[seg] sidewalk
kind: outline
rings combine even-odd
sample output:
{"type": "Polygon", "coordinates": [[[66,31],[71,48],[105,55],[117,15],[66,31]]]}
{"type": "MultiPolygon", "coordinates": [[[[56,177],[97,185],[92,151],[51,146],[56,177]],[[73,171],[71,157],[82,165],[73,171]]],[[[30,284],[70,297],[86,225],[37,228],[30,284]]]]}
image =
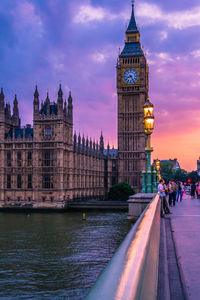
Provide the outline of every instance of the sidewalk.
{"type": "Polygon", "coordinates": [[[200,199],[191,199],[191,197],[187,195],[184,195],[183,202],[176,202],[176,206],[170,208],[173,213],[171,216],[171,222],[173,233],[179,264],[182,270],[183,275],[190,299],[195,300],[200,299],[200,199]]]}

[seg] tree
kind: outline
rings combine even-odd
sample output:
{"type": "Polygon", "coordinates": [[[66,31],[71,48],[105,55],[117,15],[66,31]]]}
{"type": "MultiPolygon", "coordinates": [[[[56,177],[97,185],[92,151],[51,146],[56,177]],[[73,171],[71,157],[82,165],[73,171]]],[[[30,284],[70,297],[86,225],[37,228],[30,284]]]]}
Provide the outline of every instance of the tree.
{"type": "Polygon", "coordinates": [[[192,182],[195,182],[200,181],[200,176],[199,176],[197,171],[193,171],[189,173],[183,169],[178,169],[174,170],[173,168],[173,164],[171,162],[167,161],[163,162],[161,162],[161,168],[160,170],[161,176],[165,181],[166,182],[173,179],[176,181],[186,182],[188,179],[192,182]]]}
{"type": "Polygon", "coordinates": [[[199,176],[197,171],[193,171],[187,174],[187,179],[190,179],[192,183],[193,182],[196,182],[200,180],[200,176],[199,176]]]}
{"type": "Polygon", "coordinates": [[[165,181],[166,182],[167,182],[172,179],[173,179],[174,172],[173,167],[173,166],[172,162],[161,162],[160,166],[160,170],[161,176],[165,181]]]}
{"type": "Polygon", "coordinates": [[[131,187],[130,185],[124,182],[121,182],[121,183],[113,185],[110,189],[108,196],[109,199],[111,200],[120,201],[124,201],[128,200],[129,196],[130,196],[136,193],[135,192],[131,187]]]}
{"type": "Polygon", "coordinates": [[[182,169],[178,169],[174,172],[173,179],[176,181],[186,182],[187,180],[188,175],[187,171],[186,171],[182,169]]]}

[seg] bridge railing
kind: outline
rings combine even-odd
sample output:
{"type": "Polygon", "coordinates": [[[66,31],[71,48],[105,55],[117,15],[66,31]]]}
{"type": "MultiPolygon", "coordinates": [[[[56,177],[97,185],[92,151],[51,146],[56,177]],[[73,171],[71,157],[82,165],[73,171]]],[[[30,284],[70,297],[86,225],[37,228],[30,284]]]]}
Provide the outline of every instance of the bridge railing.
{"type": "Polygon", "coordinates": [[[157,195],[146,208],[130,231],[109,263],[98,279],[86,298],[88,300],[131,300],[136,299],[147,300],[156,299],[157,293],[158,264],[159,256],[160,230],[160,203],[159,196],[157,195]]]}

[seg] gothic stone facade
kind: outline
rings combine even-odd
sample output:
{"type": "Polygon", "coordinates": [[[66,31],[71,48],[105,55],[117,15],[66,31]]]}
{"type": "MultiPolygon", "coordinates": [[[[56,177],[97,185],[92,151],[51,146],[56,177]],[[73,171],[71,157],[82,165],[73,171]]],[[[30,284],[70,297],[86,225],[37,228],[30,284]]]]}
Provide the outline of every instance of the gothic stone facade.
{"type": "Polygon", "coordinates": [[[138,192],[141,187],[141,171],[145,168],[146,162],[145,146],[146,142],[143,126],[143,106],[148,96],[148,66],[140,42],[140,34],[137,27],[134,14],[134,7],[132,7],[132,13],[129,25],[126,32],[126,39],[124,48],[118,57],[117,70],[118,116],[118,150],[108,148],[104,150],[103,136],[101,136],[99,144],[90,139],[73,134],[73,107],[71,93],[68,99],[68,103],[63,102],[63,93],[60,85],[57,102],[50,102],[48,94],[44,103],[39,104],[39,95],[37,87],[34,94],[33,111],[33,129],[29,124],[25,128],[20,127],[20,123],[17,98],[14,99],[12,117],[9,103],[5,105],[3,89],[0,94],[0,144],[0,205],[8,205],[13,204],[17,205],[52,206],[63,207],[68,200],[95,198],[102,199],[113,184],[124,181],[128,183],[138,192]]]}
{"type": "Polygon", "coordinates": [[[117,67],[117,82],[118,104],[118,144],[119,166],[119,182],[124,181],[128,183],[137,191],[141,190],[142,180],[141,171],[146,167],[146,156],[145,152],[146,138],[144,133],[143,120],[144,119],[143,106],[146,101],[148,94],[148,67],[145,56],[142,50],[140,42],[140,34],[137,27],[134,15],[134,6],[132,9],[132,14],[130,22],[126,32],[126,39],[124,49],[119,55],[117,67]]]}
{"type": "Polygon", "coordinates": [[[0,187],[0,205],[5,206],[16,205],[20,206],[47,207],[63,207],[67,201],[81,199],[100,199],[104,198],[110,186],[117,181],[115,169],[117,162],[117,155],[108,147],[105,151],[104,146],[103,136],[101,135],[99,144],[90,139],[73,134],[73,106],[71,92],[68,98],[68,103],[63,102],[63,93],[60,85],[57,102],[50,102],[48,94],[44,103],[40,105],[37,87],[34,94],[33,109],[33,129],[30,125],[26,125],[23,129],[20,125],[18,106],[16,95],[13,104],[13,113],[11,117],[10,105],[4,103],[4,94],[2,88],[0,95],[0,187]]]}

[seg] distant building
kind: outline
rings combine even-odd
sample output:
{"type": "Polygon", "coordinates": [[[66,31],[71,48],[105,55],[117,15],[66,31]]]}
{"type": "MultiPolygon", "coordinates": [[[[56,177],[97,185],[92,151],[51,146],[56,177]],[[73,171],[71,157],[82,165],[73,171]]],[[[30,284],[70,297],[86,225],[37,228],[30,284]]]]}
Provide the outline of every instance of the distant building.
{"type": "Polygon", "coordinates": [[[63,101],[63,93],[60,85],[57,101],[51,102],[48,94],[44,102],[39,101],[39,94],[37,88],[35,90],[33,104],[33,128],[30,124],[21,128],[18,107],[18,101],[16,95],[13,104],[13,113],[11,114],[10,104],[5,104],[3,89],[1,89],[0,96],[0,204],[4,206],[24,206],[32,205],[36,207],[44,206],[63,207],[67,200],[88,199],[103,199],[106,195],[111,185],[117,183],[118,153],[116,149],[110,149],[109,145],[104,150],[104,142],[102,134],[99,142],[84,137],[73,133],[73,103],[71,93],[69,94],[68,101],[63,101]]]}
{"type": "MultiPolygon", "coordinates": [[[[176,158],[174,159],[164,160],[160,160],[161,163],[165,162],[169,162],[172,163],[173,167],[173,171],[174,170],[180,169],[180,165],[177,159],[176,158]]],[[[156,166],[156,160],[154,160],[153,163],[154,166],[156,166]]]]}

